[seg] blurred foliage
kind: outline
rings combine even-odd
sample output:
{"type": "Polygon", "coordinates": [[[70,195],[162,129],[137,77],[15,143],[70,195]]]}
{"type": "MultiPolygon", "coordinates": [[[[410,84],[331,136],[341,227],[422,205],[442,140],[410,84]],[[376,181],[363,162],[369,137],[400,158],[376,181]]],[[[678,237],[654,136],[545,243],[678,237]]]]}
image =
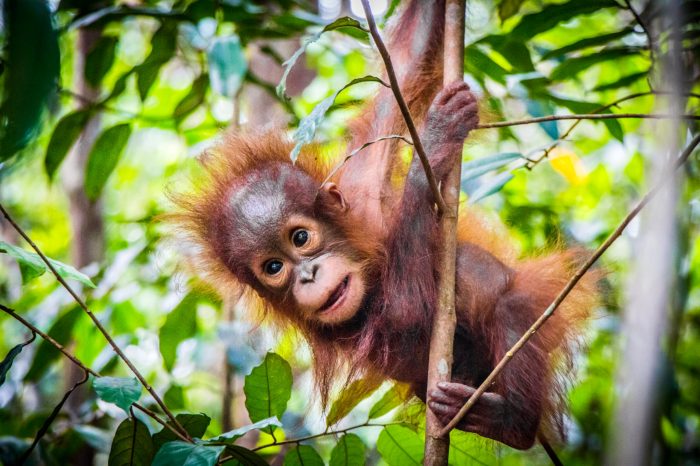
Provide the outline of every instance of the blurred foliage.
{"type": "MultiPolygon", "coordinates": [[[[95,464],[214,464],[219,456],[229,464],[264,464],[279,456],[285,464],[420,464],[423,453],[424,406],[417,400],[406,402],[407,387],[358,383],[341,390],[326,420],[313,396],[309,349],[292,334],[250,325],[249,310],[218,301],[178,267],[178,246],[161,242],[164,232],[154,218],[168,210],[167,189],[185,179],[194,159],[237,116],[244,122],[258,109],[245,95],[259,87],[290,114],[290,131],[300,144],[320,139],[332,151],[343,150],[344,123],[379,84],[357,84],[380,74],[357,20],[325,17],[306,0],[145,0],[138,2],[103,0],[3,0],[2,5],[0,72],[0,200],[87,302],[114,339],[146,377],[196,443],[187,443],[131,405],[136,401],[160,413],[79,307],[6,223],[0,223],[0,299],[104,377],[95,379],[80,407],[61,410],[26,464],[71,464],[85,449],[93,449],[95,464]],[[61,182],[70,168],[62,165],[91,118],[99,115],[101,128],[86,165],[84,189],[89,199],[101,204],[106,230],[104,260],[78,271],[67,265],[72,244],[69,203],[61,182]],[[280,64],[286,60],[271,44],[291,39],[304,46],[287,64],[313,69],[313,81],[288,101],[286,84],[264,80],[251,65],[257,52],[280,64]],[[235,430],[223,432],[224,364],[232,372],[235,430]],[[99,31],[99,39],[82,58],[77,38],[81,30],[99,31]],[[96,89],[96,99],[80,94],[76,84],[84,80],[96,89]],[[74,64],[84,59],[84,76],[76,76],[74,64]]],[[[647,34],[649,24],[660,22],[662,2],[597,0],[540,1],[530,0],[469,0],[465,78],[482,98],[484,120],[510,120],[561,113],[651,112],[665,87],[658,74],[667,32],[647,34]]],[[[644,166],[656,149],[653,121],[625,119],[592,122],[555,121],[479,132],[466,145],[462,187],[469,200],[499,214],[524,256],[564,242],[596,248],[646,189],[644,166]]],[[[677,255],[676,321],[669,339],[656,452],[663,464],[700,464],[700,212],[697,162],[691,159],[686,172],[677,255]]],[[[578,376],[570,391],[569,439],[557,449],[566,465],[600,464],[608,446],[620,332],[619,307],[635,285],[625,286],[639,224],[635,221],[604,257],[601,267],[608,272],[605,299],[584,338],[587,344],[574,364],[578,376]]],[[[70,386],[66,360],[53,345],[39,338],[25,345],[32,333],[6,314],[0,321],[0,460],[15,465],[70,386]]],[[[540,447],[523,453],[463,432],[453,432],[450,464],[550,464],[540,447]]],[[[683,42],[688,93],[686,113],[698,113],[699,1],[684,0],[683,42]]]]}

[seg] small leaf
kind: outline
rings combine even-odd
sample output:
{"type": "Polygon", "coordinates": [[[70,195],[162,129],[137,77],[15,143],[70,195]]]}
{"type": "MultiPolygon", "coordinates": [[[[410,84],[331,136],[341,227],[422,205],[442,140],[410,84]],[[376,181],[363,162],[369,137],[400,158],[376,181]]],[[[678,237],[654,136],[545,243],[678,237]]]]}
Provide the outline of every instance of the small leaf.
{"type": "Polygon", "coordinates": [[[0,162],[3,162],[25,147],[36,134],[44,111],[51,97],[55,93],[60,71],[60,55],[57,34],[54,28],[53,17],[49,3],[44,0],[5,0],[2,6],[3,40],[3,62],[7,65],[3,75],[3,98],[0,104],[0,162]]]}
{"type": "Polygon", "coordinates": [[[80,110],[66,115],[57,123],[48,144],[44,163],[46,172],[51,179],[71,148],[79,137],[89,118],[90,112],[86,110],[80,110]]]}
{"type": "Polygon", "coordinates": [[[237,466],[268,466],[268,462],[255,452],[238,445],[226,445],[226,453],[232,456],[232,461],[227,461],[224,465],[237,466]]]}
{"type": "MultiPolygon", "coordinates": [[[[197,414],[184,413],[176,415],[176,419],[189,435],[194,438],[201,438],[209,425],[211,420],[208,415],[201,413],[197,414]]],[[[168,427],[163,427],[159,432],[153,435],[154,448],[156,451],[165,443],[177,440],[178,438],[168,427]]],[[[167,424],[173,426],[172,422],[168,420],[167,424]]]]}
{"type": "Polygon", "coordinates": [[[501,153],[467,162],[462,164],[462,172],[461,177],[462,183],[475,179],[491,171],[498,169],[507,165],[513,161],[524,158],[520,153],[512,152],[508,152],[506,153],[501,153]]]}
{"type": "Polygon", "coordinates": [[[214,91],[221,95],[229,97],[234,97],[238,92],[242,83],[248,67],[238,35],[230,35],[232,36],[216,38],[213,43],[207,55],[209,64],[209,71],[211,79],[211,86],[214,91]]]}
{"type": "Polygon", "coordinates": [[[152,48],[150,53],[143,63],[134,68],[137,74],[137,86],[141,100],[145,100],[149,91],[156,79],[162,66],[170,60],[175,54],[177,39],[177,27],[175,22],[165,22],[154,34],[151,40],[152,48]]]}
{"type": "Polygon", "coordinates": [[[99,137],[95,143],[89,155],[86,168],[85,191],[88,198],[95,201],[100,195],[110,175],[115,168],[131,134],[131,126],[125,123],[110,128],[104,131],[99,137]]]}
{"type": "Polygon", "coordinates": [[[137,419],[126,418],[118,427],[114,436],[109,453],[108,466],[150,466],[154,455],[154,446],[147,426],[137,419]]]}
{"type": "Polygon", "coordinates": [[[357,379],[341,391],[340,395],[333,403],[326,419],[326,425],[331,426],[335,424],[350,413],[355,406],[376,391],[382,381],[367,379],[357,379]]]}
{"type": "Polygon", "coordinates": [[[588,55],[573,58],[569,58],[554,68],[549,78],[555,81],[570,78],[587,69],[594,65],[607,61],[618,60],[621,58],[639,54],[639,49],[632,47],[620,47],[616,48],[605,49],[588,55]]]}
{"type": "MultiPolygon", "coordinates": [[[[261,365],[257,366],[245,379],[244,390],[246,397],[245,404],[252,422],[257,422],[274,416],[280,419],[285,411],[291,394],[292,384],[292,372],[289,363],[276,353],[268,352],[261,365]]],[[[266,431],[272,432],[273,428],[269,427],[266,431]]]]}
{"type": "Polygon", "coordinates": [[[199,107],[204,101],[209,79],[207,74],[202,74],[194,81],[189,91],[177,104],[173,113],[173,116],[179,125],[185,118],[199,107]]]}
{"type": "Polygon", "coordinates": [[[288,451],[285,456],[283,466],[324,466],[323,460],[313,447],[306,445],[300,445],[295,448],[288,451]]]}
{"type": "MultiPolygon", "coordinates": [[[[39,345],[35,354],[31,365],[25,377],[25,381],[36,381],[42,377],[48,370],[54,361],[58,360],[62,353],[46,340],[42,340],[39,345]]],[[[82,309],[76,305],[70,309],[64,314],[58,317],[47,333],[57,342],[65,347],[71,340],[72,332],[78,320],[84,313],[82,309]]]]}
{"type": "Polygon", "coordinates": [[[377,441],[377,449],[385,461],[391,466],[422,465],[423,461],[424,440],[420,435],[404,425],[389,425],[384,428],[380,434],[377,441]]]}
{"type": "Polygon", "coordinates": [[[291,162],[296,162],[303,146],[313,141],[316,130],[321,124],[326,113],[333,103],[338,95],[344,90],[358,83],[371,82],[377,82],[387,87],[389,86],[377,77],[369,75],[363,77],[354,79],[348,83],[339,90],[316,105],[310,114],[301,120],[297,129],[294,134],[293,138],[296,143],[290,155],[291,162]]]}
{"type": "MultiPolygon", "coordinates": [[[[40,256],[8,243],[0,241],[0,253],[5,253],[17,260],[21,271],[24,283],[45,273],[48,269],[43,260],[40,256]]],[[[95,288],[94,283],[85,275],[78,271],[73,267],[56,260],[48,258],[49,261],[58,274],[63,278],[76,280],[91,288],[95,288]]]]}
{"type": "Polygon", "coordinates": [[[182,300],[168,315],[165,322],[159,332],[159,347],[165,366],[168,371],[172,371],[176,358],[176,351],[180,342],[187,338],[194,336],[197,330],[196,314],[197,304],[199,300],[199,295],[192,293],[188,293],[182,300]]]}
{"type": "Polygon", "coordinates": [[[615,81],[600,85],[596,86],[593,90],[595,92],[600,92],[617,89],[623,87],[627,87],[633,84],[644,77],[648,76],[649,72],[647,71],[642,71],[642,72],[630,74],[622,77],[615,81]]]}
{"type": "Polygon", "coordinates": [[[549,162],[553,169],[573,185],[580,185],[586,180],[587,174],[585,167],[581,161],[575,153],[568,149],[555,148],[555,149],[551,151],[548,158],[549,162]]]}
{"type": "Polygon", "coordinates": [[[342,436],[332,451],[330,459],[329,466],[362,466],[366,464],[365,459],[365,446],[361,439],[356,434],[349,433],[342,436]]]}
{"type": "Polygon", "coordinates": [[[504,22],[511,17],[518,13],[522,4],[523,4],[524,0],[502,0],[498,6],[498,14],[501,22],[504,22]]]}
{"type": "Polygon", "coordinates": [[[368,419],[375,419],[386,414],[403,403],[409,396],[411,392],[410,385],[397,383],[391,389],[387,391],[379,401],[374,404],[368,415],[368,419]]]}
{"type": "Polygon", "coordinates": [[[116,53],[116,46],[119,38],[111,36],[103,36],[95,46],[88,54],[86,58],[84,71],[86,80],[92,85],[96,87],[100,85],[101,81],[113,65],[116,53]]]}
{"type": "Polygon", "coordinates": [[[15,346],[10,350],[6,356],[0,363],[0,386],[2,386],[6,380],[6,376],[10,369],[14,360],[21,352],[24,347],[32,343],[36,337],[36,334],[32,334],[32,337],[28,341],[19,344],[15,346]]]}
{"type": "Polygon", "coordinates": [[[193,444],[180,441],[174,441],[164,444],[158,451],[153,461],[152,466],[214,466],[225,447],[223,446],[210,446],[193,444]]]}
{"type": "Polygon", "coordinates": [[[140,397],[143,388],[140,382],[135,378],[107,377],[99,377],[94,380],[93,386],[99,398],[106,402],[113,403],[128,413],[130,408],[140,397]]]}
{"type": "Polygon", "coordinates": [[[356,29],[368,33],[368,30],[363,27],[359,21],[353,18],[345,16],[347,17],[341,17],[337,19],[323,28],[322,32],[326,32],[331,31],[342,28],[348,27],[356,29]]]}
{"type": "Polygon", "coordinates": [[[604,45],[608,45],[613,41],[625,37],[634,31],[633,28],[625,28],[621,30],[611,33],[584,38],[570,44],[554,50],[549,51],[542,56],[542,60],[560,56],[575,51],[595,46],[604,45]]]}
{"type": "Polygon", "coordinates": [[[513,177],[513,174],[509,172],[504,172],[486,181],[470,194],[469,199],[469,203],[474,203],[500,191],[513,177]]]}
{"type": "Polygon", "coordinates": [[[512,40],[517,40],[526,41],[539,34],[549,30],[561,22],[565,21],[577,16],[594,13],[603,8],[616,8],[619,6],[612,0],[571,0],[564,3],[548,4],[538,12],[524,15],[520,21],[511,31],[509,35],[512,40]]]}
{"type": "MultiPolygon", "coordinates": [[[[526,99],[526,107],[529,114],[535,117],[541,117],[550,115],[554,113],[554,108],[550,102],[545,102],[537,100],[526,99]]],[[[545,121],[538,124],[553,140],[559,139],[559,133],[558,126],[556,121],[545,121]]]]}
{"type": "Polygon", "coordinates": [[[266,427],[273,426],[281,427],[282,425],[278,418],[273,416],[269,418],[238,428],[222,434],[216,437],[206,440],[206,443],[232,443],[250,431],[262,429],[266,427]]]}
{"type": "Polygon", "coordinates": [[[163,400],[166,405],[167,406],[172,409],[184,409],[185,405],[184,392],[182,386],[177,385],[173,384],[168,388],[163,397],[163,400]]]}

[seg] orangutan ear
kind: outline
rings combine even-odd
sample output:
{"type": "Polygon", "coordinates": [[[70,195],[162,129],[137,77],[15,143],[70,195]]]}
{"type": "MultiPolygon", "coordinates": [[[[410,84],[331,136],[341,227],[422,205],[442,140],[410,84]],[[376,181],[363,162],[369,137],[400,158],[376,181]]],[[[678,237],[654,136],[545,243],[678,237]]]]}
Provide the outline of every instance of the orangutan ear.
{"type": "Polygon", "coordinates": [[[343,213],[347,211],[348,207],[344,197],[342,193],[336,184],[332,182],[326,182],[320,189],[319,196],[325,207],[333,209],[343,213]]]}

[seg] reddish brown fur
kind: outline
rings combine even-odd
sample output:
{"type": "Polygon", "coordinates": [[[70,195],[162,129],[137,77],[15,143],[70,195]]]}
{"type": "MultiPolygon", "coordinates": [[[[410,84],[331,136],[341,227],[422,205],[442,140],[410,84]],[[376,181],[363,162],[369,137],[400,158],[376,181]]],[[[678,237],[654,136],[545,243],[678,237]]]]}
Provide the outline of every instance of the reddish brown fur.
{"type": "MultiPolygon", "coordinates": [[[[235,289],[253,299],[263,297],[262,308],[272,308],[279,323],[296,326],[309,343],[313,353],[317,385],[325,405],[330,388],[344,371],[350,379],[361,374],[376,380],[388,377],[413,384],[417,395],[423,397],[432,314],[437,302],[436,256],[439,249],[436,218],[430,196],[414,162],[403,189],[397,191],[389,181],[395,169],[397,143],[381,143],[353,158],[335,178],[349,203],[346,214],[325,207],[316,190],[329,172],[330,165],[316,147],[306,147],[293,169],[288,156],[293,145],[278,132],[225,135],[220,143],[202,157],[203,174],[190,191],[174,196],[180,209],[169,217],[196,247],[200,271],[226,294],[235,289]],[[235,260],[244,252],[230,253],[221,237],[236,231],[236,225],[227,224],[230,194],[249,185],[252,174],[268,177],[281,166],[292,171],[296,188],[285,188],[286,198],[295,200],[297,210],[310,213],[333,228],[331,248],[348,252],[361,262],[370,285],[359,317],[338,326],[328,326],[302,319],[285,301],[267,293],[235,260]],[[300,186],[312,186],[308,179],[315,181],[311,192],[302,192],[300,186]]],[[[564,250],[544,257],[518,262],[506,234],[473,210],[463,210],[459,224],[457,303],[458,321],[453,378],[462,384],[473,387],[479,384],[513,343],[549,305],[571,275],[581,252],[564,250]]],[[[537,333],[500,376],[492,391],[503,398],[506,411],[485,412],[490,419],[476,428],[462,427],[520,448],[528,448],[536,430],[560,433],[564,382],[578,331],[596,301],[595,276],[583,279],[547,324],[537,333]]],[[[402,88],[413,114],[421,123],[441,81],[440,57],[443,3],[411,1],[400,18],[390,45],[395,63],[414,63],[415,69],[399,68],[402,88]],[[415,58],[407,45],[417,35],[418,17],[428,18],[435,27],[423,31],[426,42],[415,58]]],[[[382,134],[405,133],[391,96],[384,89],[352,127],[351,149],[382,134]],[[391,111],[379,119],[381,105],[390,105],[391,111]]],[[[442,136],[425,130],[432,148],[431,164],[440,179],[442,136]]]]}

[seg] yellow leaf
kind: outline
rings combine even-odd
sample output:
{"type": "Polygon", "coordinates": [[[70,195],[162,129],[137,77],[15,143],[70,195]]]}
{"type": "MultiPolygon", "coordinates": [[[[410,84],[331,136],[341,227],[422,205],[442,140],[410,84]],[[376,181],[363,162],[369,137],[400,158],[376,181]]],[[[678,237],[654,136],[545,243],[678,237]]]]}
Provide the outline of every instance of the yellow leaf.
{"type": "Polygon", "coordinates": [[[567,180],[571,185],[578,185],[583,183],[586,179],[587,175],[587,171],[582,162],[574,152],[569,149],[564,149],[556,148],[549,153],[549,162],[553,169],[567,180]]]}

